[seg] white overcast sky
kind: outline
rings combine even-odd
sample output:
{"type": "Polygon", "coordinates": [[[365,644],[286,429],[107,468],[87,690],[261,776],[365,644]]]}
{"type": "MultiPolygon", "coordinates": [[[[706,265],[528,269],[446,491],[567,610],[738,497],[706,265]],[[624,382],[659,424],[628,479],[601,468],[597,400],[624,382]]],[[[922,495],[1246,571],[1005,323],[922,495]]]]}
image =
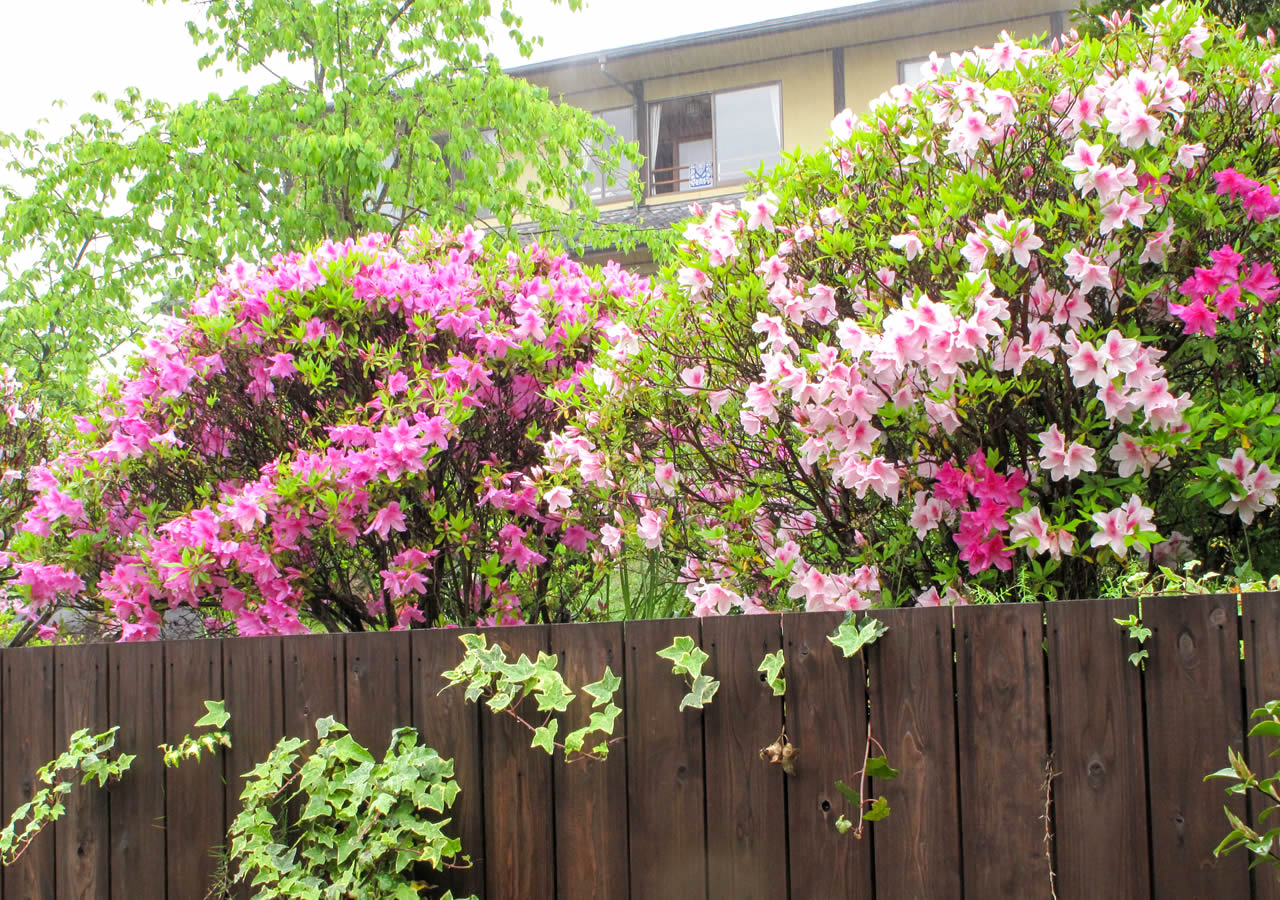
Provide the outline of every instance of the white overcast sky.
{"type": "MultiPolygon", "coordinates": [[[[204,21],[198,5],[172,1],[152,7],[142,0],[61,0],[52,6],[29,0],[2,0],[5,40],[0,55],[0,131],[21,132],[43,117],[61,123],[91,108],[91,93],[101,90],[113,98],[132,85],[145,95],[175,102],[231,91],[237,84],[196,69],[198,54],[183,24],[191,18],[204,21]],[[55,100],[66,101],[62,110],[50,109],[55,100]]],[[[543,35],[545,44],[530,61],[550,59],[844,5],[856,0],[793,0],[784,4],[771,0],[594,0],[577,13],[549,0],[516,0],[515,11],[525,17],[526,31],[543,35]]],[[[506,66],[523,61],[506,45],[497,48],[506,66]]]]}

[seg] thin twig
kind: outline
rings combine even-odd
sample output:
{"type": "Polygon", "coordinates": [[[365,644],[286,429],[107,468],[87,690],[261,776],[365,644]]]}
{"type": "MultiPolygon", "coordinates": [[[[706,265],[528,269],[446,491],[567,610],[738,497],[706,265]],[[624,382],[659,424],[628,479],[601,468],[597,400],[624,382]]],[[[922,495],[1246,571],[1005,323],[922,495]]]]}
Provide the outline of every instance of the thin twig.
{"type": "Polygon", "coordinates": [[[1055,883],[1056,875],[1054,871],[1052,854],[1053,840],[1051,825],[1051,804],[1052,800],[1051,785],[1053,779],[1062,773],[1053,771],[1053,764],[1052,753],[1045,761],[1045,778],[1043,786],[1045,800],[1042,818],[1045,826],[1044,841],[1046,858],[1049,875],[1050,896],[1052,900],[1057,900],[1055,883]]]}

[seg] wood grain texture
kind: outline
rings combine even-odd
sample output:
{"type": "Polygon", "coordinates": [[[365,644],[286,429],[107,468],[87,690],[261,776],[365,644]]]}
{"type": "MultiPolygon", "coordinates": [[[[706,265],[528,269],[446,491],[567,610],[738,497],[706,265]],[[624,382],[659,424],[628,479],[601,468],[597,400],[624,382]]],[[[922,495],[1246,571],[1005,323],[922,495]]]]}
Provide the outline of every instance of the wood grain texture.
{"type": "Polygon", "coordinates": [[[955,620],[958,749],[965,897],[1040,897],[1048,895],[1050,862],[1044,848],[1045,765],[1048,753],[1042,618],[1041,604],[1005,604],[955,608],[955,620]]]}
{"type": "Polygon", "coordinates": [[[463,897],[473,895],[484,900],[485,829],[484,824],[484,787],[480,752],[479,707],[465,701],[462,687],[441,691],[445,683],[440,674],[457,666],[464,652],[457,636],[475,629],[430,629],[413,631],[411,637],[413,720],[423,743],[436,749],[442,757],[454,760],[454,779],[461,788],[451,812],[452,823],[446,828],[447,833],[460,837],[463,854],[471,858],[471,867],[448,870],[425,877],[428,881],[463,897]]]}
{"type": "MultiPolygon", "coordinates": [[[[3,749],[4,765],[3,803],[5,822],[18,806],[30,800],[36,791],[44,787],[36,777],[36,771],[63,751],[54,744],[54,712],[55,690],[53,648],[25,648],[5,651],[2,683],[5,744],[3,749]]],[[[19,858],[1,870],[5,897],[12,898],[55,898],[57,834],[58,825],[48,825],[32,840],[19,858]]]]}
{"type": "MultiPolygon", "coordinates": [[[[1270,700],[1280,699],[1280,593],[1244,594],[1242,620],[1246,695],[1245,710],[1247,717],[1270,700]]],[[[1247,759],[1251,768],[1260,778],[1274,776],[1280,769],[1280,758],[1269,755],[1280,746],[1280,740],[1256,737],[1249,740],[1246,746],[1247,759]]],[[[1256,867],[1251,873],[1256,900],[1280,900],[1280,871],[1270,864],[1256,867]]],[[[1250,794],[1252,823],[1257,823],[1259,813],[1270,805],[1257,794],[1250,794]]],[[[1271,819],[1262,830],[1276,826],[1277,820],[1271,819]]],[[[1246,722],[1246,731],[1261,719],[1246,722]]],[[[1219,780],[1218,785],[1225,786],[1227,782],[1219,780]]]]}
{"type": "Polygon", "coordinates": [[[842,814],[856,822],[857,810],[849,807],[834,785],[837,780],[856,783],[856,772],[862,768],[867,730],[864,664],[861,654],[849,660],[826,639],[844,619],[841,613],[796,613],[782,616],[786,687],[785,715],[788,737],[797,750],[796,774],[786,779],[790,891],[793,897],[835,897],[868,896],[871,885],[871,841],[837,833],[835,822],[842,814]]]}
{"type": "Polygon", "coordinates": [[[687,688],[681,677],[672,674],[670,662],[655,655],[672,644],[677,635],[700,640],[698,622],[689,619],[626,622],[623,629],[626,647],[625,700],[631,896],[637,900],[660,898],[675,900],[703,900],[707,897],[704,804],[703,712],[695,709],[677,710],[687,688]]]}
{"type": "MultiPolygon", "coordinates": [[[[282,662],[282,643],[279,637],[253,637],[223,641],[223,685],[227,711],[231,713],[232,748],[225,750],[225,820],[229,828],[241,810],[240,796],[245,786],[245,775],[266,759],[284,733],[282,662]]],[[[235,897],[247,900],[251,895],[248,885],[239,885],[235,897]]]]}
{"type": "Polygon", "coordinates": [[[381,760],[390,745],[390,738],[394,728],[412,725],[410,641],[408,632],[350,634],[345,637],[346,655],[346,693],[347,725],[355,739],[381,760]]]}
{"type": "MultiPolygon", "coordinates": [[[[600,761],[582,758],[568,762],[558,753],[554,765],[558,900],[626,900],[629,896],[627,852],[627,749],[625,740],[612,744],[607,758],[600,761]]],[[[561,719],[560,736],[589,723],[592,698],[581,690],[583,685],[600,680],[607,666],[614,675],[625,677],[622,623],[596,623],[561,626],[551,630],[551,652],[560,659],[559,670],[577,696],[561,719]]],[[[626,736],[625,712],[615,720],[614,735],[626,736]]],[[[594,734],[587,742],[588,748],[610,738],[594,734]]],[[[613,700],[621,708],[625,696],[619,689],[613,700]]]]}
{"type": "Polygon", "coordinates": [[[1223,782],[1204,782],[1205,775],[1226,765],[1226,747],[1243,750],[1243,720],[1236,597],[1154,597],[1142,601],[1142,619],[1153,631],[1145,677],[1148,741],[1148,787],[1151,804],[1152,891],[1156,897],[1176,897],[1188,900],[1247,896],[1249,890],[1248,861],[1240,852],[1216,859],[1212,851],[1229,829],[1223,814],[1224,804],[1243,816],[1244,803],[1223,793],[1223,782]]]}
{"type": "Polygon", "coordinates": [[[757,669],[764,656],[781,648],[780,617],[769,615],[747,617],[710,617],[702,620],[702,648],[711,656],[704,670],[721,681],[719,691],[705,712],[706,801],[709,897],[730,900],[774,900],[787,894],[786,809],[782,769],[759,758],[761,749],[773,743],[782,729],[782,703],[768,688],[757,669]]]}
{"type": "Polygon", "coordinates": [[[876,611],[873,615],[887,625],[889,631],[866,650],[873,733],[882,744],[890,764],[900,771],[897,779],[874,783],[875,793],[885,795],[892,814],[874,825],[876,895],[879,900],[912,900],[925,897],[946,900],[961,897],[960,823],[957,772],[952,613],[948,607],[876,611]]]}
{"type": "MultiPolygon", "coordinates": [[[[75,788],[65,800],[66,813],[56,826],[56,877],[59,896],[71,900],[107,900],[110,895],[109,864],[109,796],[94,780],[89,786],[75,788]]],[[[68,746],[71,734],[86,727],[92,734],[100,734],[112,726],[108,718],[108,657],[105,643],[62,648],[55,653],[55,726],[54,745],[59,753],[68,746]]]]}
{"type": "MultiPolygon", "coordinates": [[[[226,843],[224,772],[224,756],[219,749],[210,754],[205,753],[199,762],[188,759],[165,773],[165,787],[167,867],[168,897],[202,897],[209,889],[217,863],[210,851],[226,843]]],[[[200,733],[193,723],[207,713],[204,700],[222,700],[222,642],[206,640],[170,641],[165,647],[165,743],[176,744],[186,735],[200,733]]]]}
{"type": "Polygon", "coordinates": [[[344,724],[346,719],[345,690],[346,669],[344,634],[289,637],[283,639],[283,686],[285,734],[312,742],[316,737],[315,721],[330,715],[344,724]]]}
{"type": "MultiPolygon", "coordinates": [[[[543,750],[530,747],[531,732],[505,712],[496,714],[482,707],[483,762],[485,803],[485,859],[486,893],[488,900],[528,900],[533,897],[556,897],[556,861],[552,760],[543,750]]],[[[485,630],[491,642],[503,645],[509,660],[524,654],[532,660],[549,649],[549,626],[525,626],[485,630]]],[[[531,724],[541,724],[542,716],[530,698],[514,710],[531,724]]]]}
{"type": "Polygon", "coordinates": [[[1090,900],[1097,897],[1142,898],[1150,897],[1141,671],[1127,660],[1138,646],[1114,620],[1137,612],[1137,601],[1125,599],[1065,601],[1046,604],[1054,769],[1058,774],[1053,784],[1057,887],[1059,900],[1090,900]]]}
{"type": "MultiPolygon", "coordinates": [[[[164,643],[115,643],[108,648],[109,678],[109,720],[120,727],[117,738],[118,751],[137,755],[126,777],[110,790],[111,849],[110,862],[111,896],[117,900],[166,896],[165,771],[157,745],[165,740],[164,643]]],[[[197,848],[197,854],[206,854],[207,848],[197,848]]]]}

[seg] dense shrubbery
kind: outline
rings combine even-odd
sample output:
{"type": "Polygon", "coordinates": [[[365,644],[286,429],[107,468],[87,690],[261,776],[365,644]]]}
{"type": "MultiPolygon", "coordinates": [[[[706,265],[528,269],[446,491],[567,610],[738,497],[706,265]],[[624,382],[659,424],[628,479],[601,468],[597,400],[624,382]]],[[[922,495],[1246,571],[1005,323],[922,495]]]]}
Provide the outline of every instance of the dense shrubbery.
{"type": "Polygon", "coordinates": [[[165,609],[187,606],[242,633],[581,617],[601,599],[600,577],[644,565],[683,587],[696,613],[963,601],[978,594],[1086,595],[1126,568],[1167,564],[1191,554],[1221,568],[1280,570],[1277,524],[1277,227],[1280,216],[1280,54],[1181,6],[1165,5],[1104,35],[1039,48],[1009,41],[956,58],[956,72],[888,92],[867,117],[837,116],[829,146],[780,165],[761,194],[737,208],[713,207],[687,227],[677,261],[653,292],[615,268],[596,276],[536,248],[496,258],[470,231],[455,239],[413,234],[398,250],[378,236],[228,271],[179,324],[147,345],[133,372],[79,428],[83,437],[32,478],[39,492],[16,542],[16,608],[32,617],[59,603],[106,614],[105,631],[133,639],[159,635],[165,609]]]}
{"type": "Polygon", "coordinates": [[[661,548],[699,614],[800,605],[815,609],[958,601],[980,592],[1082,596],[1147,552],[1159,564],[1193,554],[1215,565],[1276,570],[1277,405],[1277,168],[1280,164],[1280,54],[1264,42],[1243,39],[1193,8],[1167,5],[1098,39],[1071,39],[1043,48],[1007,41],[954,59],[956,71],[886,93],[867,117],[837,116],[827,148],[783,163],[755,200],[701,212],[662,288],[626,320],[631,329],[597,365],[583,427],[550,445],[557,463],[627,503],[626,537],[637,546],[661,548]]]}
{"type": "Polygon", "coordinates": [[[109,392],[96,416],[78,420],[80,440],[31,477],[40,495],[24,518],[16,606],[31,617],[58,603],[105,614],[95,627],[128,639],[158,636],[164,611],[187,605],[215,629],[231,622],[240,634],[405,625],[422,622],[570,618],[576,614],[588,545],[598,535],[571,505],[569,491],[542,482],[540,442],[559,421],[555,397],[573,391],[615,303],[635,292],[639,282],[614,267],[595,278],[570,261],[535,248],[495,257],[469,228],[457,239],[411,234],[395,249],[382,237],[326,244],[312,254],[279,258],[261,269],[238,263],[169,330],[146,344],[129,378],[109,392]]]}

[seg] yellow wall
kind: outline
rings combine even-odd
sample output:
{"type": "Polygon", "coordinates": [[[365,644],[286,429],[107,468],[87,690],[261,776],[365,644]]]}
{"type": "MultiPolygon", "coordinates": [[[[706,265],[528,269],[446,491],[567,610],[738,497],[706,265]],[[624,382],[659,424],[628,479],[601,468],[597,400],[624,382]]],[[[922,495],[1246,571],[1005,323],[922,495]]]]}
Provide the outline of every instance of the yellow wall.
{"type": "Polygon", "coordinates": [[[999,22],[988,25],[937,32],[925,35],[852,46],[844,48],[846,105],[856,113],[866,112],[871,101],[898,82],[898,61],[927,57],[932,50],[943,56],[954,50],[963,51],[979,46],[990,46],[996,42],[1001,31],[1006,30],[1017,40],[1050,32],[1050,19],[1047,15],[999,22]]]}

